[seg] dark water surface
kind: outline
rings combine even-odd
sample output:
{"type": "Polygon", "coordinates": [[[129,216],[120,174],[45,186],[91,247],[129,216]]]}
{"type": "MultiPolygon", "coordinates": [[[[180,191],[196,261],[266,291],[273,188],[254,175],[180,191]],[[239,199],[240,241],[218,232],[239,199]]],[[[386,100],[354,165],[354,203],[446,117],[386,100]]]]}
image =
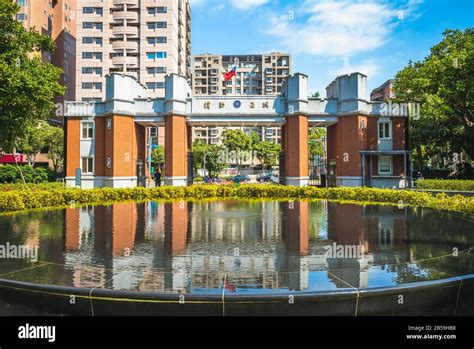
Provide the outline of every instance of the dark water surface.
{"type": "Polygon", "coordinates": [[[236,201],[229,200],[212,202],[136,203],[122,203],[109,206],[92,206],[0,216],[0,245],[25,245],[38,248],[38,260],[11,258],[0,258],[0,278],[44,284],[103,288],[120,290],[185,293],[221,293],[224,287],[226,292],[247,293],[273,293],[293,291],[318,291],[386,286],[446,278],[474,273],[474,250],[469,254],[469,250],[474,244],[474,223],[470,217],[427,209],[401,208],[389,206],[342,204],[323,201],[310,202],[236,201]]]}

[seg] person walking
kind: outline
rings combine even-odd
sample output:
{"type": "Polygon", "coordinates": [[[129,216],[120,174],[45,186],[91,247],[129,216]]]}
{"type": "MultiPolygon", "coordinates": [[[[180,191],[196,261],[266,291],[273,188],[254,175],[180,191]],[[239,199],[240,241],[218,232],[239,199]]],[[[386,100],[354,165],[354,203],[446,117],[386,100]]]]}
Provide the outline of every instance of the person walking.
{"type": "Polygon", "coordinates": [[[158,169],[156,169],[154,174],[155,184],[156,187],[160,187],[161,185],[161,171],[158,169]]]}

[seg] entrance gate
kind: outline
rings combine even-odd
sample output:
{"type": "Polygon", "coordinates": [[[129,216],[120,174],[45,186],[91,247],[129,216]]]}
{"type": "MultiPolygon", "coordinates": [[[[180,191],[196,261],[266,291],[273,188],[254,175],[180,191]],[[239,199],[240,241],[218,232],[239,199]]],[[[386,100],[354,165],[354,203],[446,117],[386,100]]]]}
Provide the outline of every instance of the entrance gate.
{"type": "Polygon", "coordinates": [[[322,187],[326,187],[327,183],[327,176],[326,165],[323,160],[320,156],[318,156],[309,159],[309,180],[308,185],[322,187]]]}
{"type": "Polygon", "coordinates": [[[93,159],[93,173],[82,174],[80,180],[82,188],[107,187],[130,187],[142,185],[146,163],[150,167],[149,150],[146,127],[165,127],[165,185],[180,186],[187,185],[192,177],[192,158],[188,155],[192,145],[191,128],[196,126],[203,127],[231,127],[235,126],[252,127],[281,127],[282,149],[280,160],[280,179],[282,184],[298,186],[310,185],[329,186],[361,186],[368,182],[364,178],[373,178],[373,186],[397,186],[405,177],[404,159],[408,157],[404,131],[406,123],[404,117],[392,117],[381,115],[381,104],[366,100],[366,76],[358,73],[337,77],[326,89],[327,99],[308,98],[308,76],[298,73],[290,76],[284,81],[280,95],[244,96],[221,96],[217,95],[193,96],[185,76],[174,74],[166,75],[164,97],[151,100],[144,98],[147,94],[146,88],[129,75],[112,73],[106,77],[106,100],[98,103],[72,102],[67,105],[65,134],[66,138],[66,184],[73,187],[76,182],[76,169],[81,167],[85,159],[93,159]],[[322,158],[308,159],[309,150],[308,131],[310,127],[325,127],[327,131],[327,152],[322,158]],[[379,176],[379,163],[373,165],[373,170],[364,165],[364,158],[368,151],[376,158],[381,158],[390,171],[388,176],[379,176]],[[392,141],[378,140],[378,125],[386,123],[392,137],[392,141]],[[82,134],[92,126],[94,130],[93,139],[83,139],[82,134]]]}

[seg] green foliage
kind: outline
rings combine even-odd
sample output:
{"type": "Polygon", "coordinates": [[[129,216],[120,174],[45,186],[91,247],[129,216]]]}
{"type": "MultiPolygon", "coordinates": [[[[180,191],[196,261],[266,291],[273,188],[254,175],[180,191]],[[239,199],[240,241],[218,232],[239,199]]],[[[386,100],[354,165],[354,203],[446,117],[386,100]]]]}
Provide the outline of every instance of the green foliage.
{"type": "Polygon", "coordinates": [[[398,102],[421,102],[420,118],[410,119],[410,143],[412,148],[416,150],[415,158],[417,167],[421,168],[426,162],[425,156],[432,157],[436,155],[451,156],[454,151],[458,153],[464,150],[472,159],[474,156],[474,78],[474,28],[462,30],[445,30],[443,41],[431,48],[431,54],[422,61],[411,63],[396,74],[394,90],[398,102]]]}
{"type": "Polygon", "coordinates": [[[429,179],[426,179],[415,182],[418,189],[446,190],[459,191],[474,191],[474,180],[441,180],[429,179]]]}
{"type": "Polygon", "coordinates": [[[73,204],[99,204],[115,202],[154,200],[192,200],[233,198],[250,199],[303,199],[307,200],[320,199],[357,202],[417,206],[430,208],[474,213],[474,198],[457,195],[450,197],[444,194],[432,195],[428,193],[411,191],[369,188],[354,188],[344,187],[330,188],[300,187],[273,185],[243,184],[245,185],[199,185],[184,187],[173,187],[167,186],[147,189],[142,187],[121,189],[104,188],[85,190],[72,188],[64,189],[36,190],[20,190],[0,192],[0,212],[9,212],[30,209],[65,206],[73,204]]]}
{"type": "Polygon", "coordinates": [[[64,158],[64,132],[62,128],[46,125],[46,135],[45,139],[48,150],[48,158],[52,161],[53,170],[58,173],[63,164],[64,158]]]}
{"type": "Polygon", "coordinates": [[[0,183],[23,183],[23,178],[26,183],[42,183],[54,180],[54,174],[51,170],[41,167],[33,168],[29,166],[4,165],[0,167],[0,183]]]}
{"type": "Polygon", "coordinates": [[[276,166],[278,163],[281,150],[281,145],[266,141],[262,141],[254,131],[251,138],[252,142],[251,148],[255,151],[255,155],[262,165],[264,169],[272,166],[276,166]]]}
{"type": "Polygon", "coordinates": [[[64,183],[58,182],[53,182],[31,183],[27,183],[20,182],[16,183],[10,183],[0,184],[0,191],[24,190],[45,190],[60,189],[64,189],[65,187],[64,183]]]}
{"type": "Polygon", "coordinates": [[[217,176],[225,168],[226,164],[222,156],[223,151],[223,147],[219,145],[210,145],[206,143],[202,140],[195,140],[192,148],[193,164],[193,168],[195,173],[199,169],[204,169],[208,171],[211,176],[217,176]]]}
{"type": "Polygon", "coordinates": [[[198,170],[203,168],[204,156],[209,150],[209,146],[205,141],[198,139],[196,139],[193,144],[192,148],[193,167],[195,174],[198,170]]]}
{"type": "Polygon", "coordinates": [[[154,149],[153,149],[151,154],[152,160],[152,162],[161,168],[165,162],[165,151],[164,146],[159,146],[154,149]]]}
{"type": "Polygon", "coordinates": [[[28,163],[32,168],[35,165],[36,157],[46,145],[46,137],[47,131],[46,129],[48,126],[46,122],[41,122],[36,125],[30,125],[26,127],[23,137],[17,140],[16,144],[17,152],[25,153],[27,157],[28,163]]]}
{"type": "Polygon", "coordinates": [[[58,172],[62,166],[64,154],[64,132],[61,128],[50,125],[43,121],[41,121],[34,125],[27,126],[22,137],[17,139],[16,146],[16,151],[20,153],[25,153],[27,157],[29,166],[34,167],[36,160],[36,156],[43,151],[46,147],[48,152],[48,157],[52,162],[53,168],[55,172],[58,172]]]}
{"type": "Polygon", "coordinates": [[[54,48],[54,43],[48,36],[42,35],[32,29],[28,31],[14,18],[20,7],[10,0],[0,0],[0,111],[0,148],[6,152],[12,152],[16,146],[17,139],[23,138],[28,127],[36,126],[40,120],[48,120],[54,108],[53,97],[57,94],[63,94],[65,89],[58,83],[62,70],[41,60],[41,53],[51,53],[54,48]]]}
{"type": "Polygon", "coordinates": [[[317,156],[323,157],[324,153],[324,145],[323,141],[325,137],[326,133],[326,129],[324,128],[316,127],[311,130],[311,129],[307,132],[309,132],[308,138],[309,146],[309,159],[313,159],[317,156]]]}
{"type": "Polygon", "coordinates": [[[205,162],[203,158],[203,164],[205,163],[206,170],[208,170],[211,176],[218,176],[219,174],[227,165],[222,155],[224,151],[223,147],[219,145],[209,145],[207,153],[205,155],[205,162]]]}
{"type": "MultiPolygon", "coordinates": [[[[238,154],[241,152],[245,152],[251,150],[252,144],[252,138],[242,131],[243,130],[237,129],[239,130],[228,130],[223,133],[223,146],[230,152],[234,151],[238,154]]],[[[237,155],[237,161],[240,166],[241,156],[237,155]]]]}

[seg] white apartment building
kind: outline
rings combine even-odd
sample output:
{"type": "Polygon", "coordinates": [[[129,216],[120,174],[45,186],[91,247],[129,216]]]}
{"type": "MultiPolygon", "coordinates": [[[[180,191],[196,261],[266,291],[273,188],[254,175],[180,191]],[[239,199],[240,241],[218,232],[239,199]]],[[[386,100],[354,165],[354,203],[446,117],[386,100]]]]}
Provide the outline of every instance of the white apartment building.
{"type": "Polygon", "coordinates": [[[277,52],[273,52],[268,54],[254,55],[223,55],[203,54],[193,56],[193,73],[192,86],[193,94],[197,96],[202,95],[231,95],[235,96],[244,95],[276,95],[281,93],[281,84],[286,77],[292,74],[291,67],[291,54],[277,52]],[[233,67],[238,61],[236,77],[229,81],[225,81],[223,73],[228,71],[233,67]]]}
{"type": "MultiPolygon", "coordinates": [[[[215,95],[220,96],[270,95],[279,95],[285,78],[292,74],[292,58],[290,53],[273,52],[268,54],[248,55],[226,55],[204,54],[193,56],[193,65],[192,88],[194,96],[215,95]],[[237,63],[236,76],[225,82],[224,73],[230,70],[237,63]]],[[[228,129],[239,129],[239,127],[195,127],[193,131],[193,140],[200,139],[210,144],[218,144],[224,131],[228,129]]],[[[281,143],[281,132],[280,128],[256,127],[243,127],[242,129],[246,134],[250,135],[254,132],[258,134],[261,139],[275,143],[281,143]]]]}
{"type": "Polygon", "coordinates": [[[135,77],[147,88],[147,97],[154,98],[164,97],[164,87],[165,75],[171,73],[177,73],[190,78],[190,68],[191,64],[190,47],[190,8],[188,0],[79,0],[77,6],[77,21],[76,100],[89,101],[99,101],[105,97],[105,75],[114,72],[122,72],[135,77]]]}

